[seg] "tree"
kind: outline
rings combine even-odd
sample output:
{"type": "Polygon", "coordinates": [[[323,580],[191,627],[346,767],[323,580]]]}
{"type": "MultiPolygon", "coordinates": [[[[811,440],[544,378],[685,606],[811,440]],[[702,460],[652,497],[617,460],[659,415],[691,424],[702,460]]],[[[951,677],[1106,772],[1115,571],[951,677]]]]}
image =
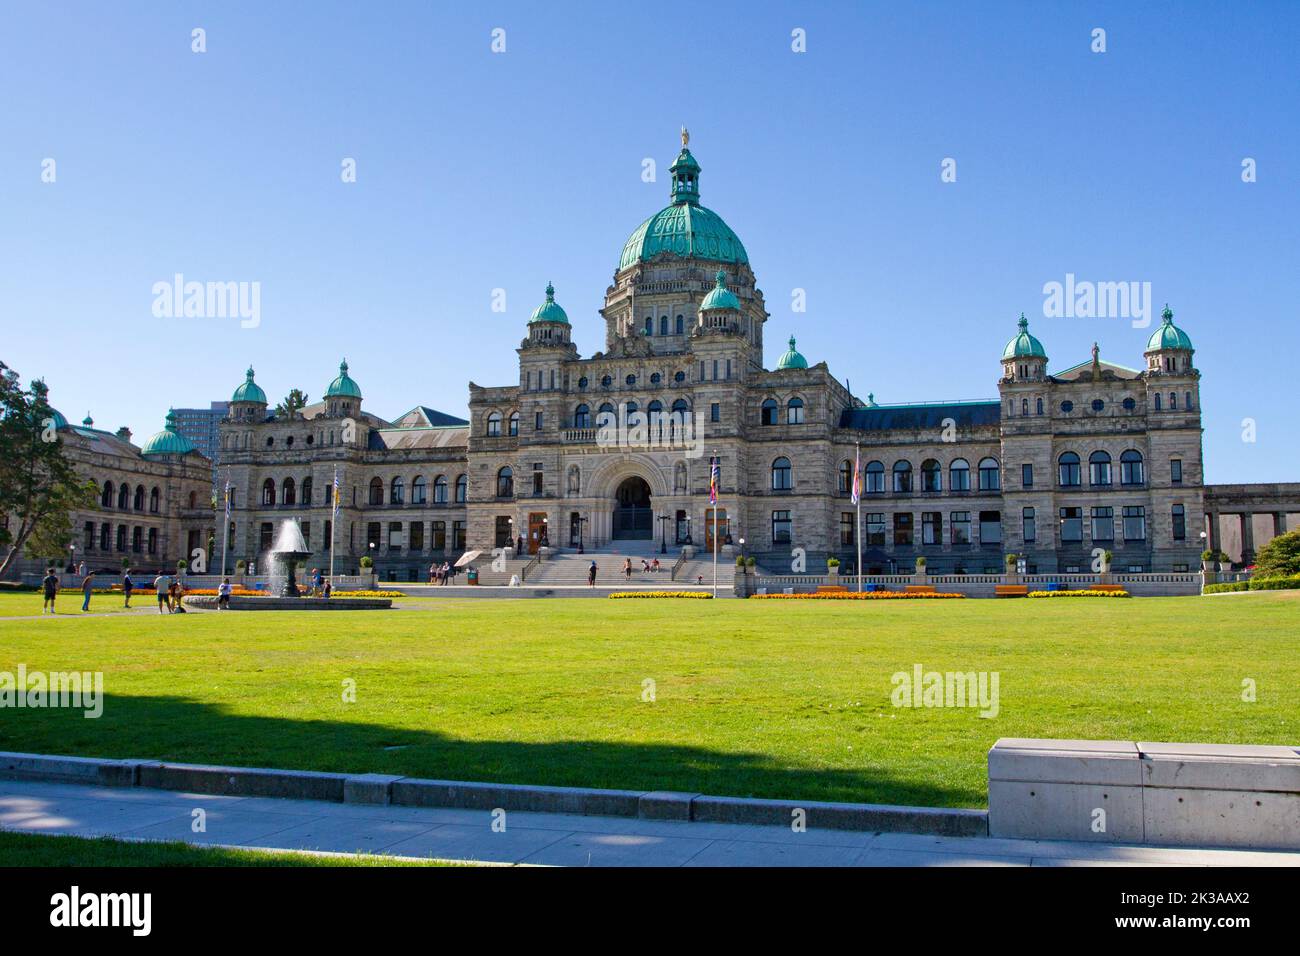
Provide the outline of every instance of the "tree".
{"type": "Polygon", "coordinates": [[[64,553],[71,538],[70,512],[95,506],[95,490],[92,483],[81,477],[68,457],[54,423],[54,410],[48,405],[46,384],[36,379],[26,390],[20,385],[17,374],[0,362],[0,513],[6,520],[0,526],[0,577],[4,574],[21,551],[41,557],[64,553]]]}
{"type": "Polygon", "coordinates": [[[295,387],[288,394],[276,407],[275,414],[276,418],[291,419],[297,417],[298,412],[308,404],[308,395],[295,387]]]}
{"type": "Polygon", "coordinates": [[[1255,564],[1255,577],[1260,578],[1293,575],[1300,574],[1300,529],[1276,536],[1257,552],[1255,564]]]}

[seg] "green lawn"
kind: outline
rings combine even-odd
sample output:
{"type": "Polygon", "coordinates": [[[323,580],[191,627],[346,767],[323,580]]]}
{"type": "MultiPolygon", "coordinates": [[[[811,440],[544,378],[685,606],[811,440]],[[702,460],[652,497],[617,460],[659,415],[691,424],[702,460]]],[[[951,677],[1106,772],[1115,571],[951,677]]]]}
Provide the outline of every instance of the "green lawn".
{"type": "MultiPolygon", "coordinates": [[[[1204,598],[863,603],[750,601],[428,600],[417,610],[364,613],[249,613],[0,619],[0,670],[102,670],[107,698],[102,719],[88,720],[75,711],[14,709],[0,712],[0,749],[410,775],[441,778],[947,806],[984,806],[987,749],[1001,736],[1297,744],[1300,734],[1300,593],[1262,593],[1204,598]],[[926,670],[999,672],[1000,714],[985,720],[972,709],[910,709],[891,706],[891,675],[920,663],[926,670]],[[1241,700],[1244,678],[1256,683],[1257,701],[1241,700]],[[346,680],[356,681],[356,703],[341,700],[346,680]],[[655,700],[642,700],[645,680],[655,681],[655,700]]],[[[0,614],[29,612],[3,597],[0,614]]]]}
{"type": "Polygon", "coordinates": [[[126,842],[106,838],[36,835],[0,831],[0,866],[51,867],[102,867],[215,866],[230,867],[408,866],[443,865],[432,861],[418,861],[365,854],[353,855],[316,854],[204,847],[175,842],[126,842]]]}

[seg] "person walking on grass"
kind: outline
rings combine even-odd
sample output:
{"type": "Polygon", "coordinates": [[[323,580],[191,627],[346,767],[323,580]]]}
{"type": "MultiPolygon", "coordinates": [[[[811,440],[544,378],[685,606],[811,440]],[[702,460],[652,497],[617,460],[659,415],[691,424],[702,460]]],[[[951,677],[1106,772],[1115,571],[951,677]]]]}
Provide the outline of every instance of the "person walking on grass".
{"type": "Polygon", "coordinates": [[[589,587],[594,587],[596,582],[598,567],[596,561],[593,559],[590,564],[588,571],[588,581],[589,587]]]}
{"type": "Polygon", "coordinates": [[[124,569],[123,574],[123,579],[124,607],[129,608],[132,594],[134,587],[131,576],[130,567],[124,569]]]}
{"type": "Polygon", "coordinates": [[[59,578],[53,566],[47,568],[47,573],[42,582],[43,596],[44,596],[42,613],[55,614],[55,605],[59,584],[59,578]]]}
{"type": "Polygon", "coordinates": [[[155,587],[159,613],[170,613],[170,607],[168,598],[169,594],[169,579],[165,574],[160,573],[153,582],[155,587]]]}
{"type": "Polygon", "coordinates": [[[85,575],[82,581],[83,603],[82,611],[85,612],[89,611],[90,600],[93,590],[93,572],[85,575]]]}
{"type": "Polygon", "coordinates": [[[625,559],[623,571],[625,575],[625,580],[630,583],[630,581],[632,574],[632,566],[631,557],[625,559]]]}
{"type": "Polygon", "coordinates": [[[229,578],[224,578],[218,589],[218,611],[228,610],[232,589],[229,578]]]}

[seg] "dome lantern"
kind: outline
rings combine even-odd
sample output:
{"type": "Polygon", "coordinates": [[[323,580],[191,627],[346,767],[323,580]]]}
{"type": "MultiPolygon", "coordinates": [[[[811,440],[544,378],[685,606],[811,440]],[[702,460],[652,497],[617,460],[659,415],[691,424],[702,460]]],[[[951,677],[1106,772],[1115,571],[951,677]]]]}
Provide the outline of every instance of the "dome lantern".
{"type": "Polygon", "coordinates": [[[535,309],[530,317],[529,324],[540,323],[555,323],[569,325],[569,320],[565,311],[555,300],[555,289],[549,281],[546,290],[546,297],[544,303],[535,309]]]}
{"type": "Polygon", "coordinates": [[[739,311],[741,307],[738,297],[726,287],[726,274],[720,269],[715,275],[715,287],[706,294],[699,307],[700,312],[715,310],[728,310],[739,311]]]}
{"type": "Polygon", "coordinates": [[[1167,303],[1162,313],[1162,323],[1150,336],[1144,353],[1148,360],[1148,371],[1167,374],[1188,373],[1192,371],[1191,358],[1194,348],[1189,336],[1172,322],[1174,314],[1167,303]]]}
{"type": "Polygon", "coordinates": [[[339,367],[339,374],[330,384],[325,393],[325,398],[350,398],[360,400],[362,395],[359,385],[350,377],[348,364],[344,358],[339,367]]]}
{"type": "Polygon", "coordinates": [[[1042,343],[1030,333],[1028,321],[1022,311],[1018,324],[1018,333],[1006,345],[1001,359],[1005,378],[1011,380],[1040,380],[1045,376],[1048,357],[1042,343]]]}
{"type": "Polygon", "coordinates": [[[246,402],[266,405],[268,400],[262,388],[254,382],[254,369],[250,366],[246,372],[246,380],[234,392],[231,399],[231,403],[246,402]]]}
{"type": "Polygon", "coordinates": [[[152,436],[141,449],[141,455],[145,457],[164,456],[181,456],[197,451],[191,441],[177,430],[177,419],[174,409],[169,409],[163,430],[152,436]]]}
{"type": "Polygon", "coordinates": [[[788,349],[780,358],[777,365],[777,370],[790,369],[805,369],[809,366],[806,359],[796,348],[796,339],[792,334],[788,341],[788,349]]]}

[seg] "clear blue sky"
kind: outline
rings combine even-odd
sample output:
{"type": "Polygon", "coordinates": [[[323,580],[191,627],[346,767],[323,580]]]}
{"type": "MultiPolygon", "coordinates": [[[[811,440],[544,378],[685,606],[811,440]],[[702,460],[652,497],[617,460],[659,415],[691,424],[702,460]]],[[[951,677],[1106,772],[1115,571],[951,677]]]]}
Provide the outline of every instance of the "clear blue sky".
{"type": "Polygon", "coordinates": [[[1108,360],[1139,367],[1147,333],[1124,319],[1044,319],[1042,285],[1052,280],[1147,281],[1195,342],[1202,380],[1209,481],[1300,480],[1295,406],[1300,249],[1299,3],[924,3],[462,4],[388,1],[380,3],[7,3],[0,40],[0,357],[25,377],[45,376],[55,405],[74,421],[90,409],[100,427],[155,432],[168,408],[228,398],[250,361],[273,402],[296,386],[319,398],[344,353],[372,411],[390,418],[418,403],[463,415],[468,381],[503,385],[517,380],[515,348],[548,280],[554,281],[583,355],[604,347],[599,307],[628,233],[667,201],[667,171],[685,123],[702,168],[702,199],[742,236],[772,314],[766,334],[769,368],[793,331],[804,354],[881,403],[995,397],[1001,350],[1024,310],[1058,370],[1087,359],[1094,339],[1108,360]],[[190,279],[261,282],[261,326],[243,330],[234,319],[155,319],[151,286],[180,272],[190,279]],[[339,181],[343,157],[357,159],[358,183],[339,181]],[[208,53],[191,53],[191,28],[206,29],[208,53]],[[641,182],[642,158],[658,160],[659,182],[641,182]],[[957,160],[957,183],[939,182],[943,158],[957,160]],[[1242,158],[1257,160],[1258,183],[1241,182],[1242,158]],[[1092,28],[1106,29],[1107,53],[1090,52],[1092,28]],[[807,54],[790,51],[793,28],[807,30],[807,54]],[[791,312],[793,288],[807,289],[807,313],[791,312]],[[57,183],[40,182],[44,158],[57,160],[57,183]],[[494,27],[506,29],[506,53],[489,50],[494,27]],[[507,290],[507,313],[490,311],[495,287],[507,290]],[[1245,417],[1257,420],[1257,443],[1240,440],[1245,417]]]}

